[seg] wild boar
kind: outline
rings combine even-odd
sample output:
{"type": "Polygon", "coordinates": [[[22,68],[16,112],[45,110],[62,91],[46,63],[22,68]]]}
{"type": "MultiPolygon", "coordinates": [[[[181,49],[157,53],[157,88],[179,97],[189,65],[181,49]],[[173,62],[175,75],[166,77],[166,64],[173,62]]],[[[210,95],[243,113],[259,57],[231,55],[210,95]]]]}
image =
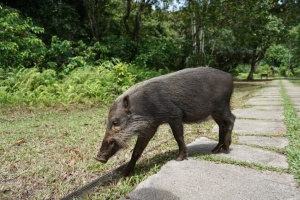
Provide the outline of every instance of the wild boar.
{"type": "Polygon", "coordinates": [[[213,68],[203,67],[197,68],[189,68],[141,82],[133,86],[115,100],[109,111],[106,132],[100,149],[96,159],[101,162],[104,163],[120,149],[126,146],[128,141],[134,136],[138,137],[131,159],[123,172],[125,176],[129,175],[133,170],[138,159],[157,130],[158,126],[164,123],[168,123],[180,150],[175,160],[180,161],[186,158],[188,153],[184,140],[183,127],[183,123],[199,122],[211,115],[219,127],[219,142],[212,152],[216,153],[223,149],[228,153],[231,142],[231,134],[235,120],[235,116],[231,113],[230,106],[230,101],[233,90],[233,80],[231,75],[227,73],[213,68]]]}

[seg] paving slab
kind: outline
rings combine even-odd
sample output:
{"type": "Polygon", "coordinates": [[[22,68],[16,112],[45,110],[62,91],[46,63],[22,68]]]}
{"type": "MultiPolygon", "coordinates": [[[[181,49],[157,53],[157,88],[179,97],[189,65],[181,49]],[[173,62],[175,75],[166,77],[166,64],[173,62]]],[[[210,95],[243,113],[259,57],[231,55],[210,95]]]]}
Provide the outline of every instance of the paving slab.
{"type": "Polygon", "coordinates": [[[252,98],[250,99],[246,102],[246,105],[283,105],[283,102],[281,101],[275,101],[277,100],[271,101],[269,100],[259,99],[252,98]]]}
{"type": "Polygon", "coordinates": [[[287,138],[281,137],[271,137],[253,136],[238,136],[238,141],[241,143],[248,144],[252,144],[262,146],[272,147],[283,148],[287,146],[288,146],[289,142],[287,138]]]}
{"type": "Polygon", "coordinates": [[[280,92],[269,92],[259,91],[261,92],[257,92],[256,95],[256,96],[271,97],[281,97],[281,96],[280,92]]]}
{"type": "Polygon", "coordinates": [[[262,92],[267,94],[272,93],[279,93],[280,91],[280,87],[278,86],[267,86],[265,87],[258,92],[262,92]]]}
{"type": "Polygon", "coordinates": [[[300,191],[297,187],[291,175],[285,174],[281,174],[274,172],[256,170],[228,164],[218,164],[206,161],[190,159],[182,161],[170,161],[162,167],[161,171],[156,174],[151,176],[146,180],[139,184],[136,189],[121,199],[123,200],[127,199],[134,200],[212,200],[226,199],[237,200],[241,200],[245,199],[249,200],[266,199],[279,199],[300,200],[300,191]]]}
{"type": "Polygon", "coordinates": [[[239,109],[233,110],[233,114],[235,114],[237,118],[245,118],[258,119],[262,119],[279,120],[284,120],[283,111],[274,110],[272,109],[266,110],[262,110],[254,108],[245,108],[243,109],[239,109]]]}
{"type": "Polygon", "coordinates": [[[300,106],[300,97],[298,98],[291,98],[292,103],[298,106],[299,104],[300,106]]]}
{"type": "MultiPolygon", "coordinates": [[[[296,92],[298,93],[292,92],[288,92],[287,90],[287,94],[292,97],[299,98],[300,97],[300,93],[296,92]]],[[[299,86],[299,88],[300,88],[300,87],[299,86]]]]}
{"type": "Polygon", "coordinates": [[[293,94],[297,96],[300,96],[300,92],[299,89],[300,87],[298,86],[288,84],[284,84],[286,85],[286,91],[287,93],[292,95],[293,94]]]}
{"type": "Polygon", "coordinates": [[[274,85],[268,85],[260,90],[259,92],[270,93],[275,93],[280,91],[280,87],[279,84],[274,83],[274,85]]]}
{"type": "MultiPolygon", "coordinates": [[[[300,95],[293,95],[295,94],[290,95],[288,94],[291,98],[298,99],[300,98],[300,95]]],[[[300,87],[299,88],[300,90],[300,87]]]]}
{"type": "Polygon", "coordinates": [[[271,101],[282,101],[282,97],[280,96],[266,96],[260,95],[262,96],[258,96],[254,97],[254,99],[261,100],[266,101],[264,100],[271,101]]]}
{"type": "Polygon", "coordinates": [[[280,88],[279,87],[273,88],[269,88],[267,87],[263,89],[256,93],[256,95],[271,96],[275,96],[273,95],[277,96],[275,95],[279,96],[281,95],[280,90],[280,88]]]}
{"type": "MultiPolygon", "coordinates": [[[[222,153],[214,154],[215,156],[228,158],[233,159],[239,161],[244,161],[250,163],[254,163],[261,164],[267,166],[282,168],[286,169],[290,166],[288,164],[285,156],[281,154],[275,152],[243,145],[233,145],[233,143],[230,147],[230,152],[228,153],[222,153]]],[[[200,137],[193,142],[188,145],[188,150],[189,154],[212,154],[211,151],[217,144],[217,142],[204,137],[200,137]]]]}
{"type": "Polygon", "coordinates": [[[284,108],[282,107],[284,106],[276,105],[258,105],[254,106],[251,106],[250,108],[258,110],[270,111],[271,110],[276,111],[280,112],[279,111],[283,113],[284,108]]]}
{"type": "Polygon", "coordinates": [[[270,101],[274,102],[272,101],[277,101],[282,103],[283,101],[282,97],[278,97],[264,96],[258,96],[254,97],[248,100],[255,101],[270,101]]]}
{"type": "Polygon", "coordinates": [[[257,93],[256,95],[257,97],[268,98],[274,98],[275,99],[277,98],[280,99],[278,98],[282,99],[282,98],[281,94],[269,94],[261,93],[257,93]]]}
{"type": "MultiPolygon", "coordinates": [[[[286,132],[286,128],[283,122],[282,121],[268,120],[263,120],[243,119],[236,119],[234,125],[233,131],[234,133],[243,134],[255,134],[259,135],[266,134],[272,135],[273,134],[277,135],[279,134],[283,134],[286,132]]],[[[219,129],[217,125],[215,126],[214,126],[212,131],[218,133],[219,129]]]]}

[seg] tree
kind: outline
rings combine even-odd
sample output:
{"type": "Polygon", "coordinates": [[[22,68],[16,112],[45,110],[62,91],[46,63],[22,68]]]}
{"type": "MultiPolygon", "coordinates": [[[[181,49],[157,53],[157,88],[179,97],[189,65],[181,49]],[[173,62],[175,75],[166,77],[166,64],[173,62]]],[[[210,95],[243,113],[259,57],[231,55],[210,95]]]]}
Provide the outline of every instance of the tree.
{"type": "Polygon", "coordinates": [[[287,66],[288,64],[289,50],[286,46],[282,44],[278,44],[278,45],[273,44],[267,51],[265,57],[263,61],[264,63],[274,67],[278,68],[282,66],[287,66]]]}
{"type": "Polygon", "coordinates": [[[85,14],[82,0],[77,1],[75,0],[42,0],[44,1],[36,0],[14,0],[6,1],[0,0],[4,5],[9,6],[16,9],[20,11],[20,15],[26,17],[30,17],[34,23],[44,28],[45,32],[39,36],[47,44],[49,44],[53,35],[55,35],[62,39],[73,40],[84,39],[82,38],[87,37],[87,30],[85,30],[85,24],[84,22],[85,18],[85,14]]]}
{"type": "Polygon", "coordinates": [[[290,29],[288,37],[289,38],[287,43],[288,53],[288,63],[287,63],[289,70],[293,73],[291,74],[296,75],[300,76],[300,24],[298,24],[298,25],[290,29]],[[298,74],[295,73],[296,69],[298,72],[298,74]]]}
{"type": "Polygon", "coordinates": [[[30,18],[23,18],[16,10],[3,7],[0,6],[0,56],[0,68],[17,67],[21,66],[26,67],[31,67],[39,64],[42,60],[44,56],[45,52],[45,46],[41,39],[38,38],[38,34],[43,33],[44,29],[33,25],[30,18]]]}
{"type": "Polygon", "coordinates": [[[122,61],[135,63],[139,65],[158,69],[165,68],[177,69],[202,65],[206,65],[228,71],[233,70],[239,63],[250,64],[248,80],[253,79],[253,74],[261,61],[265,56],[266,51],[271,45],[281,43],[286,46],[290,41],[292,61],[296,61],[296,53],[297,37],[288,37],[288,31],[297,25],[300,18],[299,12],[300,2],[291,0],[276,1],[272,0],[260,1],[246,0],[242,1],[224,0],[181,0],[176,9],[172,9],[174,5],[174,0],[123,0],[44,0],[0,1],[4,4],[19,9],[22,16],[28,16],[33,18],[33,22],[45,27],[45,33],[38,37],[43,39],[44,43],[50,46],[53,36],[58,36],[59,40],[68,41],[75,43],[82,39],[84,43],[92,45],[96,40],[107,49],[105,57],[118,58],[122,61]]]}
{"type": "Polygon", "coordinates": [[[223,25],[232,31],[235,43],[234,45],[234,49],[238,49],[246,55],[249,59],[244,60],[249,63],[251,67],[247,80],[253,80],[253,75],[259,63],[263,58],[268,48],[273,44],[279,41],[283,30],[284,26],[281,19],[271,14],[270,10],[278,3],[273,1],[258,1],[246,0],[242,2],[238,1],[223,1],[221,5],[222,9],[226,9],[225,17],[226,21],[223,25]]]}

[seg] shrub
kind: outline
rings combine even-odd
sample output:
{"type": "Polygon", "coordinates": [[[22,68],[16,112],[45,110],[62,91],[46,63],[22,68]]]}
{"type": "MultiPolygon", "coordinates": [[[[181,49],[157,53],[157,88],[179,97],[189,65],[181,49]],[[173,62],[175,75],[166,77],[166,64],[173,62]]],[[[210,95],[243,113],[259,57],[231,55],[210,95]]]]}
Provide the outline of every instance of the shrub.
{"type": "Polygon", "coordinates": [[[0,103],[6,104],[23,105],[28,105],[51,106],[59,104],[65,105],[82,103],[85,104],[109,104],[114,98],[122,93],[135,83],[161,74],[160,72],[151,71],[145,68],[141,69],[136,66],[114,60],[104,62],[99,66],[97,67],[85,64],[83,66],[77,67],[65,73],[63,72],[58,75],[55,70],[49,69],[40,71],[38,68],[29,68],[12,69],[0,72],[5,77],[0,84],[0,103]]]}
{"type": "Polygon", "coordinates": [[[261,74],[270,74],[272,72],[271,67],[267,64],[259,66],[257,70],[256,69],[256,74],[260,75],[261,74]]]}
{"type": "Polygon", "coordinates": [[[31,19],[22,17],[17,11],[13,9],[3,8],[0,6],[0,55],[0,67],[4,68],[13,67],[31,67],[35,65],[39,65],[44,58],[45,50],[45,46],[43,42],[37,36],[38,34],[43,33],[44,29],[34,26],[31,19]]]}

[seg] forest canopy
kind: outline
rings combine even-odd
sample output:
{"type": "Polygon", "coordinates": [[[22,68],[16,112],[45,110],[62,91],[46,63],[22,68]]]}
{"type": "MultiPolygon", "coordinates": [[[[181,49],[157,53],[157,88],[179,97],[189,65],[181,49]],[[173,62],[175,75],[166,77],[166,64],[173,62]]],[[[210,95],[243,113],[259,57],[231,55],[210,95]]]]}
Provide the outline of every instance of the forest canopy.
{"type": "Polygon", "coordinates": [[[281,76],[291,75],[300,76],[300,1],[286,0],[276,1],[272,0],[260,1],[246,0],[242,1],[224,0],[122,0],[15,0],[5,1],[1,0],[0,5],[0,66],[2,71],[23,67],[28,68],[50,69],[58,72],[69,72],[84,65],[97,66],[108,60],[117,59],[121,62],[135,65],[141,68],[146,68],[154,70],[177,70],[188,67],[203,66],[209,66],[231,72],[234,76],[240,73],[247,74],[247,79],[252,80],[255,72],[267,73],[274,70],[281,76]]]}

